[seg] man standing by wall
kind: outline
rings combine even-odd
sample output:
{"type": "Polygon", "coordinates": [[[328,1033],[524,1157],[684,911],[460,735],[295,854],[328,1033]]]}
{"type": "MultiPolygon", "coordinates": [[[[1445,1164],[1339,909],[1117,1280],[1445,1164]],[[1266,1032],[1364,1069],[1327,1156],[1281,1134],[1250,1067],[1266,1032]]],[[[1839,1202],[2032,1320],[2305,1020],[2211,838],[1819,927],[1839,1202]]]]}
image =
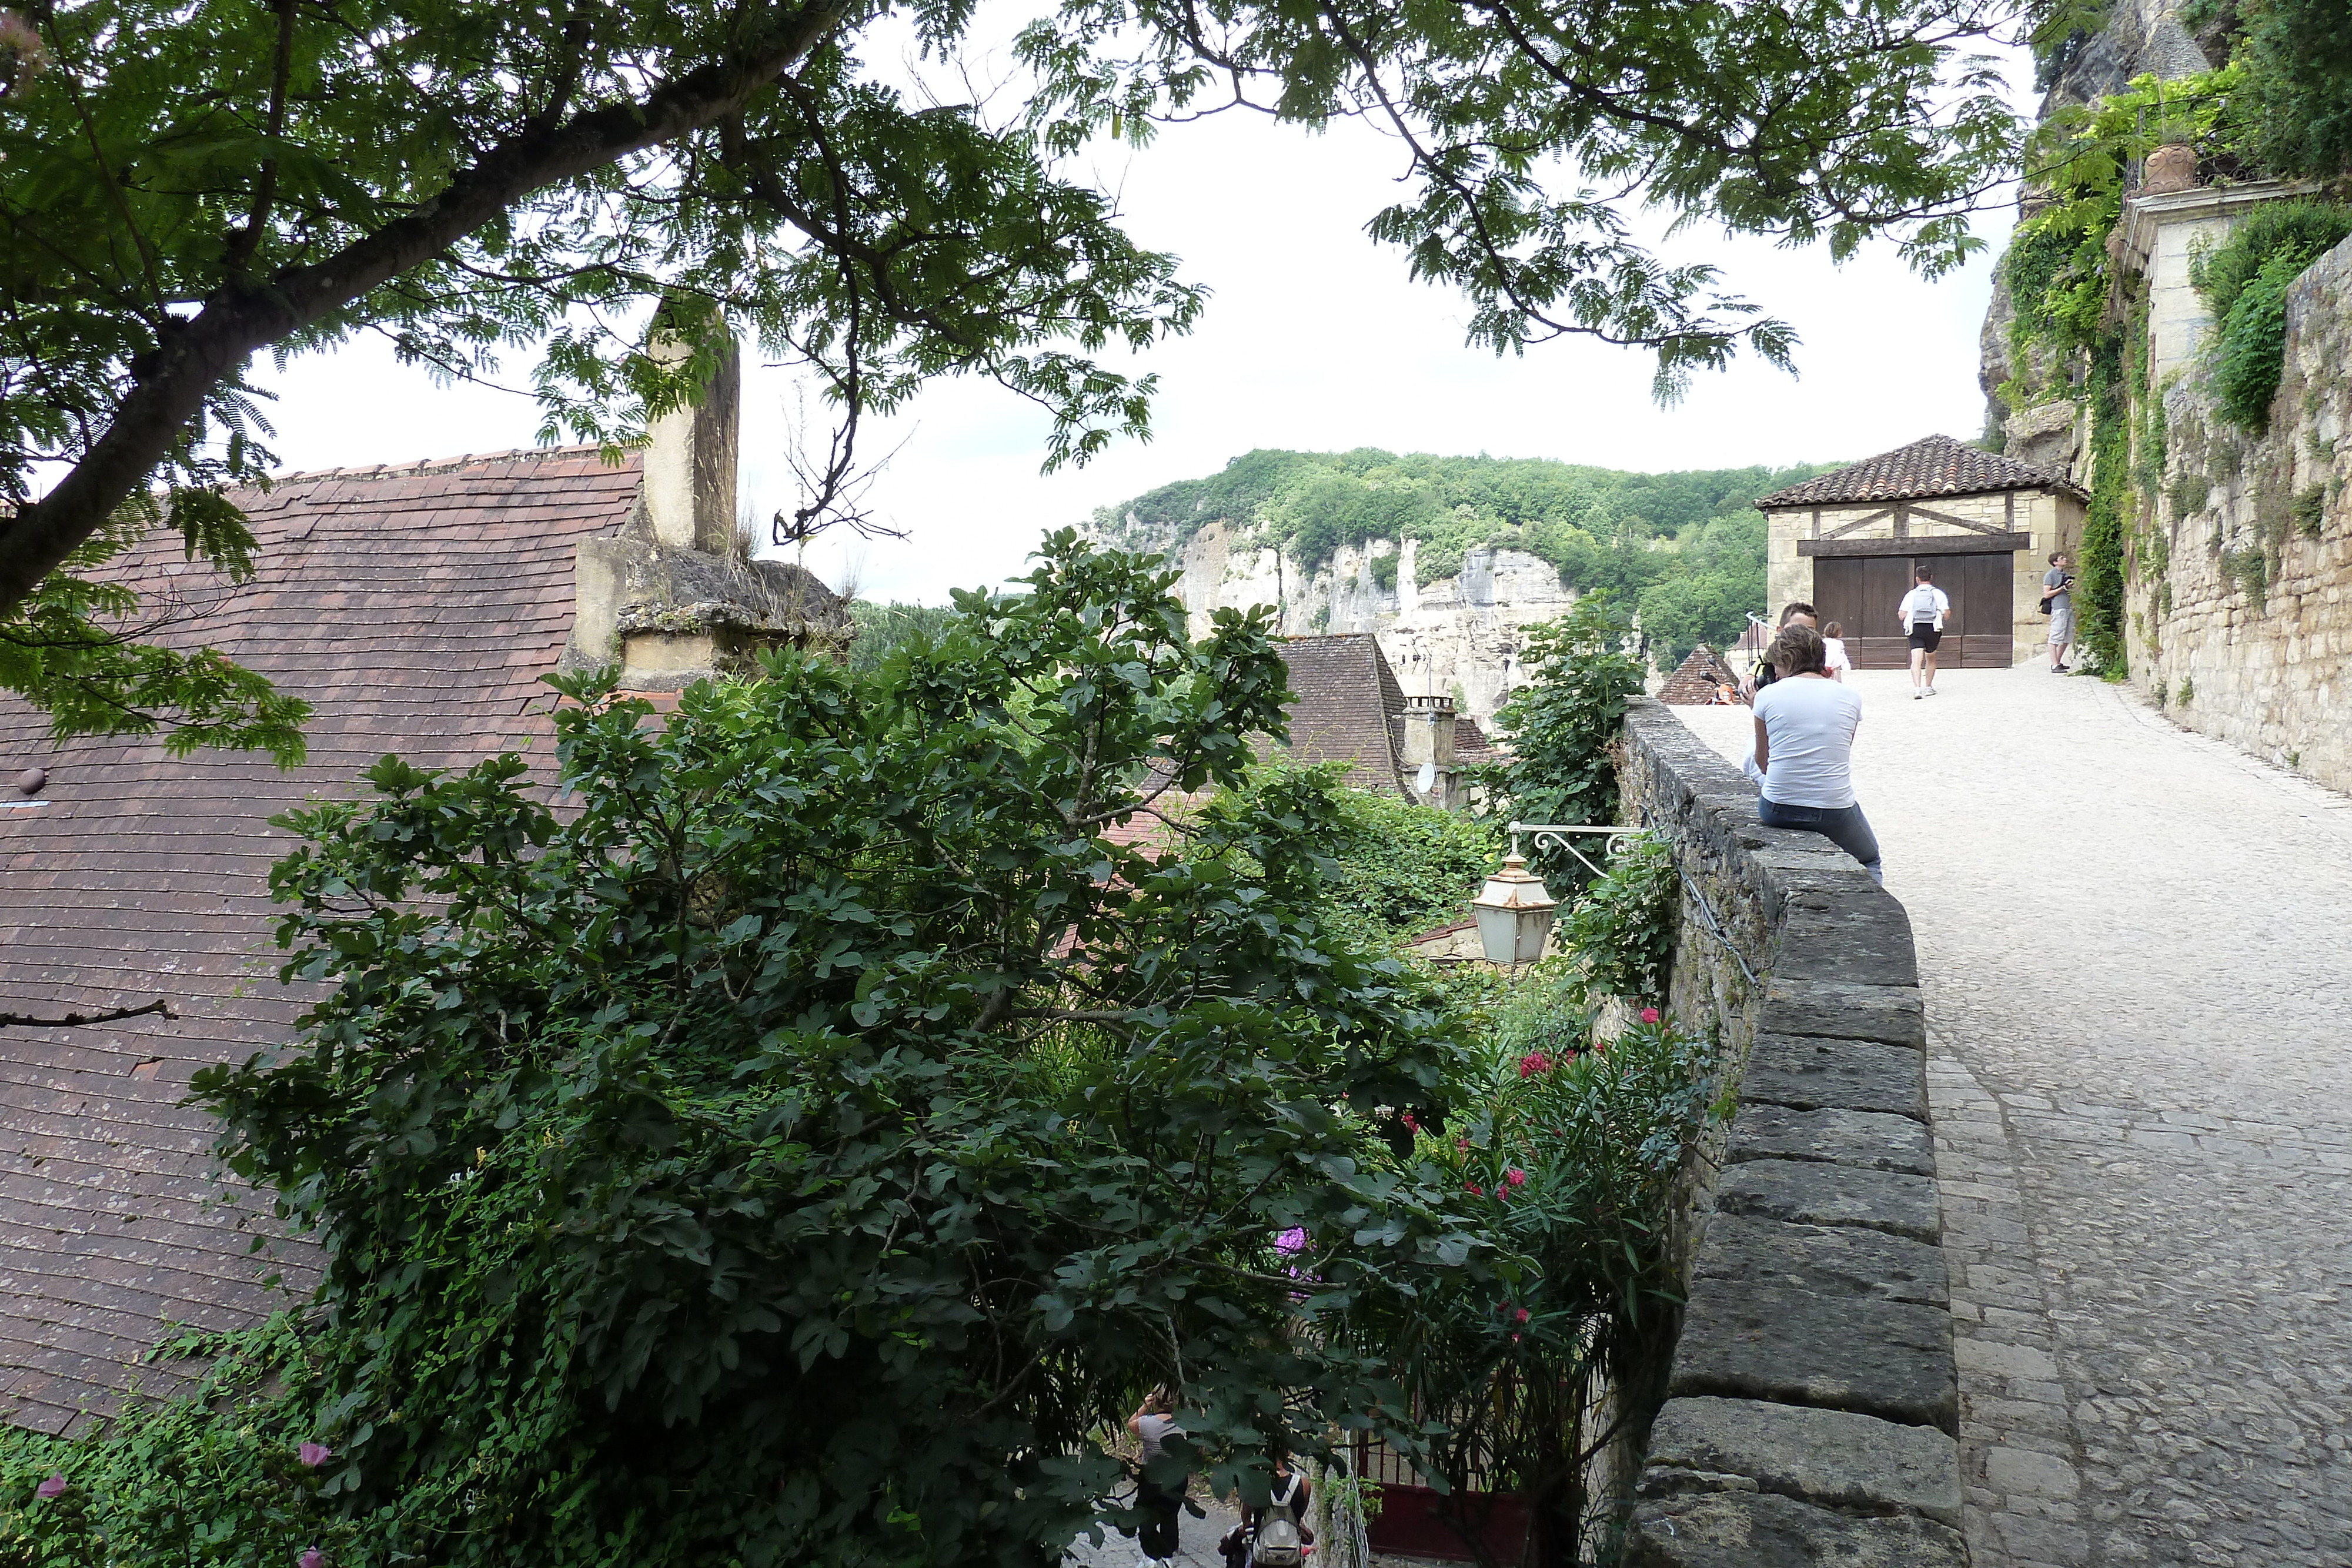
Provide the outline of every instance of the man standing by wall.
{"type": "Polygon", "coordinates": [[[2071,597],[2071,563],[2065,553],[2058,550],[2049,557],[2051,570],[2045,573],[2042,605],[2050,617],[2049,642],[2052,673],[2068,673],[2064,655],[2074,635],[2074,613],[2071,597]]]}
{"type": "Polygon", "coordinates": [[[1923,562],[1915,569],[1915,587],[1902,599],[1899,616],[1908,640],[1914,700],[1936,694],[1937,652],[1950,602],[1946,593],[1932,584],[1932,570],[1923,562]]]}

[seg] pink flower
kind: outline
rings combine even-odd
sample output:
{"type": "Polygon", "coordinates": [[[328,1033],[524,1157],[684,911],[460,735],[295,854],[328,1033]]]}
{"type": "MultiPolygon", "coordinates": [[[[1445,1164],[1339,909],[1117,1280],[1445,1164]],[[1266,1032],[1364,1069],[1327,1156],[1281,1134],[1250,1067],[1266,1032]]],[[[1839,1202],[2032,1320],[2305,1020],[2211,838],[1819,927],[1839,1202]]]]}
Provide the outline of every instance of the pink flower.
{"type": "Polygon", "coordinates": [[[317,1469],[333,1457],[333,1451],[329,1448],[314,1441],[305,1441],[299,1446],[298,1454],[300,1464],[308,1469],[317,1469]]]}
{"type": "Polygon", "coordinates": [[[1402,1114],[1401,1119],[1403,1126],[1408,1130],[1416,1132],[1420,1131],[1420,1125],[1412,1113],[1407,1112],[1402,1114]]]}
{"type": "Polygon", "coordinates": [[[1484,1197],[1485,1193],[1483,1187],[1476,1184],[1465,1184],[1465,1189],[1470,1195],[1484,1197]]]}
{"type": "Polygon", "coordinates": [[[1512,1187],[1523,1186],[1528,1179],[1525,1171],[1514,1166],[1507,1172],[1507,1178],[1512,1187]]]}
{"type": "Polygon", "coordinates": [[[36,1488],[37,1496],[42,1499],[53,1499],[62,1494],[68,1488],[68,1484],[61,1472],[54,1472],[51,1476],[41,1481],[36,1488]]]}
{"type": "Polygon", "coordinates": [[[1640,1017],[1641,1021],[1645,1024],[1657,1024],[1660,1020],[1661,1015],[1658,1009],[1654,1008],[1647,1008],[1642,1010],[1640,1017]]]}
{"type": "Polygon", "coordinates": [[[314,1545],[306,1548],[298,1557],[298,1568],[324,1568],[327,1561],[324,1553],[314,1545]]]}
{"type": "Polygon", "coordinates": [[[1465,1139],[1457,1139],[1457,1152],[1465,1153],[1468,1152],[1470,1145],[1465,1137],[1465,1139]]]}
{"type": "Polygon", "coordinates": [[[1530,1312],[1527,1308],[1517,1308],[1515,1321],[1523,1323],[1529,1320],[1530,1312]]]}
{"type": "Polygon", "coordinates": [[[1276,1242],[1276,1251],[1286,1255],[1291,1255],[1305,1250],[1307,1245],[1307,1234],[1303,1227],[1293,1227],[1279,1234],[1276,1242]]]}
{"type": "Polygon", "coordinates": [[[1546,1051],[1537,1051],[1523,1057],[1518,1065],[1519,1074],[1523,1079],[1549,1070],[1553,1064],[1551,1057],[1546,1051]]]}

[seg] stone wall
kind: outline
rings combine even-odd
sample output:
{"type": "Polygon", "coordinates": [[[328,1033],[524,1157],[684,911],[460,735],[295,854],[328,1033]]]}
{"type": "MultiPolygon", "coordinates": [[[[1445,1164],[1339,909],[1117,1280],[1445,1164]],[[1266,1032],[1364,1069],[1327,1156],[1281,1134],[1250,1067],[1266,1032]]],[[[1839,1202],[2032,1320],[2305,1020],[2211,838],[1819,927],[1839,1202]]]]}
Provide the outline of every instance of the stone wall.
{"type": "Polygon", "coordinates": [[[1628,710],[1623,775],[1626,820],[1667,830],[1687,880],[1669,1002],[1680,1019],[1719,1025],[1739,1106],[1692,1203],[1688,1305],[1664,1406],[1652,1427],[1625,1561],[1638,1568],[1763,1568],[1802,1563],[1966,1568],[1957,1446],[1957,1383],[1925,1087],[1922,1014],[1910,927],[1903,907],[1819,835],[1761,827],[1749,784],[1659,704],[1640,700],[1628,710]]]}
{"type": "Polygon", "coordinates": [[[2307,268],[2290,293],[2284,373],[2265,434],[2255,438],[2222,422],[2213,409],[2201,365],[2158,384],[2165,437],[2161,483],[2142,501],[2132,536],[2126,585],[2127,653],[2134,683],[2181,723],[2340,789],[2352,789],[2352,725],[2345,721],[2352,683],[2352,240],[2307,268]]]}

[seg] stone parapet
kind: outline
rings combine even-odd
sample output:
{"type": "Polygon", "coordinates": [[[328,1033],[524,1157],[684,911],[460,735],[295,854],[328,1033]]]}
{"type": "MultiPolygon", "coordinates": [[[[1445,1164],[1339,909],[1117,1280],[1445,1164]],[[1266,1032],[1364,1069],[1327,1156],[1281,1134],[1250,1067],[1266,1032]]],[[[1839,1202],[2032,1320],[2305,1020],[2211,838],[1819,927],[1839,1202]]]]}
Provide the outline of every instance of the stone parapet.
{"type": "Polygon", "coordinates": [[[1717,1027],[1738,1107],[1690,1199],[1684,1235],[1689,1298],[1663,1406],[1651,1431],[1624,1561],[1649,1568],[1757,1568],[1814,1563],[1965,1568],[1957,1436],[1957,1379],[1925,1082],[1923,1016],[1907,915],[1853,859],[1817,835],[1761,826],[1753,787],[1665,708],[1644,699],[1628,708],[1622,775],[1626,820],[1667,831],[1685,883],[1668,1003],[1680,1019],[1717,1027]]]}

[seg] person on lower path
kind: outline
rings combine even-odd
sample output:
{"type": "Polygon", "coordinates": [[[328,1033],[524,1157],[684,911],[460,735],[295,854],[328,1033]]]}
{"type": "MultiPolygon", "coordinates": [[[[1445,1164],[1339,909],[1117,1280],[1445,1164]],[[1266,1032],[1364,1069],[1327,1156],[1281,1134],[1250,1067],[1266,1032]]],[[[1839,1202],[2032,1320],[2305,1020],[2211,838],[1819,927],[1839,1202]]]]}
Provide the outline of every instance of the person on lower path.
{"type": "Polygon", "coordinates": [[[1171,1437],[1182,1435],[1173,1416],[1173,1397],[1164,1385],[1153,1389],[1127,1425],[1139,1440],[1142,1462],[1147,1470],[1138,1479],[1138,1506],[1145,1517],[1138,1539],[1142,1552],[1138,1568],[1167,1568],[1178,1551],[1179,1531],[1178,1518],[1184,1498],[1183,1485],[1170,1489],[1154,1480],[1147,1471],[1153,1463],[1165,1456],[1164,1443],[1171,1437]]]}
{"type": "Polygon", "coordinates": [[[1758,695],[1753,706],[1756,768],[1762,777],[1759,819],[1766,826],[1808,830],[1823,835],[1853,855],[1874,878],[1883,883],[1881,854],[1875,837],[1854,796],[1851,769],[1852,745],[1863,713],[1860,698],[1851,687],[1826,678],[1822,640],[1811,628],[1793,626],[1781,631],[1769,655],[1782,678],[1758,695]]]}
{"type": "Polygon", "coordinates": [[[1924,563],[1915,568],[1915,586],[1902,600],[1899,613],[1908,642],[1914,700],[1935,695],[1937,652],[1951,602],[1946,593],[1933,585],[1933,570],[1924,563]]]}
{"type": "Polygon", "coordinates": [[[1303,1568],[1315,1534],[1305,1524],[1311,1494],[1309,1485],[1283,1454],[1274,1458],[1269,1500],[1265,1508],[1242,1507],[1242,1523],[1226,1538],[1226,1559],[1229,1565],[1240,1558],[1244,1568],[1303,1568]]]}
{"type": "Polygon", "coordinates": [[[2050,569],[2043,580],[2042,608],[2051,619],[2049,632],[2050,667],[2053,673],[2068,673],[2064,654],[2074,637],[2074,612],[2070,590],[2074,580],[2070,570],[2071,562],[2064,552],[2059,551],[2049,556],[2050,569]]]}
{"type": "MultiPolygon", "coordinates": [[[[1769,646],[1759,658],[1743,695],[1751,700],[1756,693],[1776,681],[1780,674],[1769,662],[1769,646]]],[[[1815,625],[1816,613],[1813,604],[1802,601],[1792,601],[1784,607],[1780,616],[1776,631],[1795,623],[1811,627],[1815,625]]]]}

